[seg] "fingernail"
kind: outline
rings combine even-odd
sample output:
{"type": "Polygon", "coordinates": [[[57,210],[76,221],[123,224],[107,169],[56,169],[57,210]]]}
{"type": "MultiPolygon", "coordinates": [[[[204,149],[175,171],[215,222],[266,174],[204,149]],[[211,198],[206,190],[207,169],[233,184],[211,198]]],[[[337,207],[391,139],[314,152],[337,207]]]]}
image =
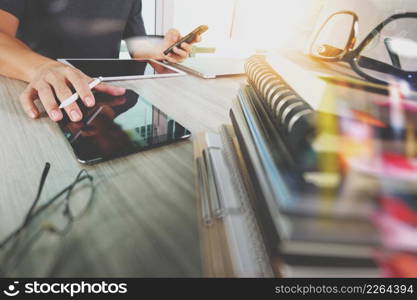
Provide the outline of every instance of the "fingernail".
{"type": "Polygon", "coordinates": [[[77,112],[79,111],[73,110],[70,112],[71,118],[73,121],[77,121],[81,120],[81,115],[77,112]]]}
{"type": "Polygon", "coordinates": [[[53,110],[51,113],[52,118],[54,121],[58,121],[62,118],[62,114],[61,111],[57,110],[53,110]]]}
{"type": "Polygon", "coordinates": [[[30,118],[35,119],[37,117],[37,113],[35,111],[31,110],[30,112],[29,110],[29,114],[30,118]]]}
{"type": "Polygon", "coordinates": [[[117,92],[123,93],[127,90],[125,88],[117,88],[117,92]]]}
{"type": "Polygon", "coordinates": [[[92,97],[88,96],[85,98],[85,101],[88,106],[92,106],[94,105],[94,101],[92,97]]]}

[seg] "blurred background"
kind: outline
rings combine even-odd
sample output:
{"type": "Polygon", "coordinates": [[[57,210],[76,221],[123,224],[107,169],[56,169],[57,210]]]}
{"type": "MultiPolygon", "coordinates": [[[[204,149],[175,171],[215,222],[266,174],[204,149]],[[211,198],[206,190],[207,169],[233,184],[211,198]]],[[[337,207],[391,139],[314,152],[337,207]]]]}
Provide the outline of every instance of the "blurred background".
{"type": "MultiPolygon", "coordinates": [[[[143,16],[148,34],[164,34],[169,28],[177,28],[185,35],[197,26],[205,24],[211,28],[204,36],[203,42],[197,46],[201,48],[208,48],[223,56],[247,56],[256,51],[267,51],[282,48],[291,48],[304,49],[308,43],[317,27],[332,13],[341,10],[352,10],[358,14],[360,23],[359,36],[361,40],[367,34],[379,23],[393,14],[408,11],[417,11],[417,5],[415,0],[352,0],[348,1],[340,0],[259,0],[255,1],[247,0],[143,0],[143,16]]],[[[122,56],[128,55],[124,46],[122,56]]]]}

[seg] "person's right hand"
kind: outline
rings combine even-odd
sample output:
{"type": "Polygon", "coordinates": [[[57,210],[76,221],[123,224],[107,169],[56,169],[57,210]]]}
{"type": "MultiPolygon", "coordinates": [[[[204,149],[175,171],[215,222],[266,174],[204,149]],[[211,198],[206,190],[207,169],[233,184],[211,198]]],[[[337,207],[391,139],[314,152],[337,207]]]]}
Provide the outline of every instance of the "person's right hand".
{"type": "MultiPolygon", "coordinates": [[[[77,69],[67,65],[58,62],[52,61],[41,66],[34,75],[28,86],[20,96],[20,101],[24,110],[28,116],[34,119],[38,118],[40,113],[34,102],[37,98],[40,100],[50,118],[56,122],[62,120],[63,114],[56,101],[55,94],[60,103],[72,96],[71,86],[78,93],[82,101],[87,107],[91,107],[95,105],[95,101],[94,96],[88,85],[93,79],[89,77],[77,69]]],[[[100,84],[94,89],[115,96],[119,96],[125,94],[125,89],[104,84],[100,84]]],[[[71,121],[76,122],[82,120],[82,113],[77,104],[74,103],[65,108],[65,110],[71,121]]]]}

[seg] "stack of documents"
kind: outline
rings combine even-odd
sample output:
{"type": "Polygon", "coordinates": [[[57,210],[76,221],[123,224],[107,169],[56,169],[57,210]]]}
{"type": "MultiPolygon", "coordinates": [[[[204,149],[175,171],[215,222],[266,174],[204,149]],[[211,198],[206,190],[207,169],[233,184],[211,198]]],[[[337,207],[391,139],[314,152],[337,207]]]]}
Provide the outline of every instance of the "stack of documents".
{"type": "MultiPolygon", "coordinates": [[[[298,163],[297,155],[289,148],[280,132],[263,122],[269,118],[249,85],[241,88],[238,99],[233,104],[231,116],[242,150],[246,155],[244,160],[251,171],[251,181],[257,191],[256,196],[256,204],[260,217],[261,226],[269,233],[266,239],[272,262],[285,276],[350,276],[359,277],[376,276],[378,273],[373,255],[374,250],[380,243],[380,236],[369,217],[374,211],[375,201],[372,197],[363,199],[349,199],[340,187],[341,175],[330,169],[321,170],[315,163],[298,163]],[[306,269],[311,271],[307,274],[303,274],[306,269]]],[[[308,155],[313,162],[318,159],[314,149],[308,149],[308,155]]],[[[353,174],[349,181],[368,180],[357,174],[353,174]]],[[[324,157],[334,162],[331,153],[326,153],[324,157]]]]}
{"type": "Polygon", "coordinates": [[[395,97],[388,88],[371,84],[349,77],[308,70],[314,62],[306,68],[304,56],[303,63],[282,57],[257,57],[250,58],[246,65],[248,84],[241,87],[230,112],[232,127],[223,127],[219,136],[208,134],[196,141],[196,154],[199,179],[198,190],[203,208],[201,215],[205,225],[225,216],[244,216],[239,230],[229,227],[221,236],[228,239],[205,239],[205,249],[210,249],[206,266],[211,266],[210,276],[271,276],[308,277],[341,277],[416,276],[417,250],[417,184],[417,110],[411,106],[417,95],[411,92],[399,107],[392,102],[395,97]],[[215,254],[214,244],[222,246],[222,261],[215,254]],[[232,272],[226,272],[228,266],[232,266],[232,272]]]}

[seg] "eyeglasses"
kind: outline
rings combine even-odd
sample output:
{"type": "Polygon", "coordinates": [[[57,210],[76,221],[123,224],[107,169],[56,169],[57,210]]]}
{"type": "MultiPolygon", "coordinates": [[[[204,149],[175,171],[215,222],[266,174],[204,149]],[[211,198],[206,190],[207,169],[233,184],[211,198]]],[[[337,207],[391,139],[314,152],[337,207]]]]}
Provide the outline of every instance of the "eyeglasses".
{"type": "Polygon", "coordinates": [[[378,84],[388,84],[394,81],[403,81],[408,83],[411,88],[417,89],[417,13],[405,13],[393,15],[380,24],[355,48],[358,37],[359,20],[357,15],[353,12],[349,11],[340,11],[331,15],[322,26],[316,36],[310,48],[310,52],[312,56],[321,60],[329,62],[345,62],[349,64],[355,72],[365,79],[378,84]]]}
{"type": "Polygon", "coordinates": [[[0,242],[0,275],[6,274],[8,270],[14,269],[19,263],[24,255],[28,252],[35,241],[39,240],[42,234],[48,232],[60,236],[64,236],[71,231],[73,223],[86,214],[90,207],[95,193],[95,188],[92,176],[85,170],[80,171],[72,183],[45,203],[38,206],[51,164],[47,163],[43,171],[36,196],[20,227],[13,232],[6,238],[0,242]],[[61,214],[56,212],[61,210],[61,214]]]}

